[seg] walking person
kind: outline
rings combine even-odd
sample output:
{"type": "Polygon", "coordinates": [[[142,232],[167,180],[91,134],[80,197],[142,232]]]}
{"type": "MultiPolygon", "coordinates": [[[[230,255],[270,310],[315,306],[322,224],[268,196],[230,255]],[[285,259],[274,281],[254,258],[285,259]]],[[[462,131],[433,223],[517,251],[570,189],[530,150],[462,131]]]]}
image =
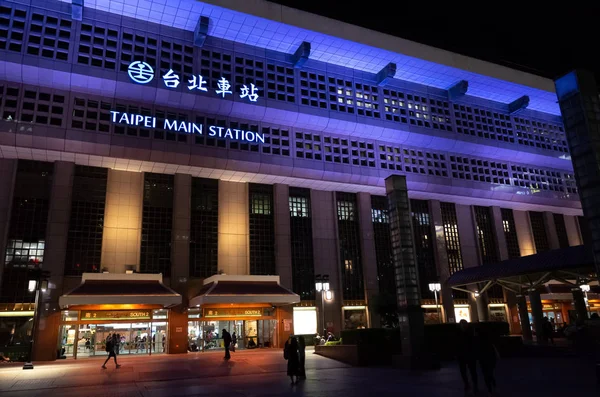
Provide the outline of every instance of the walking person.
{"type": "Polygon", "coordinates": [[[236,347],[237,343],[237,336],[235,330],[232,335],[231,350],[231,351],[235,352],[236,347]]]}
{"type": "Polygon", "coordinates": [[[225,360],[229,360],[231,358],[230,353],[230,347],[232,339],[231,335],[229,333],[226,329],[223,329],[222,333],[222,337],[224,341],[225,352],[225,356],[224,358],[225,360]]]}
{"type": "Polygon", "coordinates": [[[465,393],[472,391],[476,394],[478,393],[478,379],[476,365],[476,356],[475,352],[476,348],[474,331],[471,324],[470,324],[464,319],[459,322],[459,329],[455,346],[457,350],[456,355],[458,362],[462,379],[464,384],[465,393]],[[472,389],[469,380],[467,369],[469,371],[473,385],[472,389]]]}
{"type": "Polygon", "coordinates": [[[478,331],[477,340],[478,347],[477,351],[481,369],[488,393],[493,394],[496,388],[496,381],[494,375],[494,373],[498,357],[498,353],[491,336],[489,332],[483,328],[478,331]]]}
{"type": "Polygon", "coordinates": [[[286,342],[284,353],[284,358],[288,361],[287,366],[287,374],[291,380],[291,385],[294,385],[298,383],[299,366],[300,366],[298,349],[299,347],[297,339],[294,337],[292,337],[290,343],[286,342]]]}
{"type": "Polygon", "coordinates": [[[107,369],[106,364],[110,359],[112,357],[113,357],[115,364],[115,365],[117,369],[121,367],[122,366],[117,363],[117,357],[116,350],[118,347],[117,340],[117,336],[118,335],[114,334],[113,335],[108,337],[106,343],[106,352],[108,352],[108,356],[107,358],[102,366],[103,369],[107,369]]]}
{"type": "Polygon", "coordinates": [[[305,358],[306,354],[305,352],[306,346],[304,337],[300,337],[298,340],[298,344],[299,364],[298,377],[301,379],[306,379],[305,366],[305,358]]]}

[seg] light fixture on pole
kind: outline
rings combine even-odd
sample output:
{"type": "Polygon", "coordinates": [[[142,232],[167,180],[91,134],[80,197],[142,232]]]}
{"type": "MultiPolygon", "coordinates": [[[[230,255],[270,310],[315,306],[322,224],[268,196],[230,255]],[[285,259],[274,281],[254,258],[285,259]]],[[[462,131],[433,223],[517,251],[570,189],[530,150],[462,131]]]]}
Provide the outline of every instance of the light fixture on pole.
{"type": "Polygon", "coordinates": [[[585,303],[588,310],[589,312],[589,306],[588,293],[591,289],[590,285],[588,284],[581,284],[579,288],[584,292],[585,296],[585,303]]]}
{"type": "Polygon", "coordinates": [[[49,277],[49,272],[41,272],[37,274],[37,279],[32,279],[28,281],[28,292],[35,292],[35,302],[31,332],[31,337],[29,345],[29,352],[27,361],[23,364],[23,369],[33,369],[32,357],[35,339],[39,313],[40,313],[39,307],[42,301],[41,297],[40,295],[48,290],[48,282],[46,278],[49,277]]]}
{"type": "Polygon", "coordinates": [[[324,330],[326,329],[324,299],[328,300],[328,301],[332,299],[332,294],[330,290],[329,277],[328,275],[323,275],[317,274],[319,275],[315,275],[315,287],[317,292],[320,292],[321,298],[322,325],[324,330]]]}
{"type": "Polygon", "coordinates": [[[441,323],[441,317],[438,303],[438,299],[437,295],[440,290],[441,290],[441,284],[439,283],[429,283],[429,291],[434,292],[435,300],[435,304],[439,323],[441,323]]]}

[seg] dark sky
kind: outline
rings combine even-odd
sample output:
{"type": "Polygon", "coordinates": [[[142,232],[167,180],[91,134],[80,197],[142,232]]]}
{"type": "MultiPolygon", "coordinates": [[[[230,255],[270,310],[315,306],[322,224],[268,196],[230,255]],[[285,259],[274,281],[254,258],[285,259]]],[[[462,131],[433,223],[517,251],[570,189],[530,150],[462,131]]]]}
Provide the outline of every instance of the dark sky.
{"type": "Polygon", "coordinates": [[[314,1],[288,0],[270,0],[274,2],[411,40],[551,78],[559,77],[574,68],[585,68],[595,73],[596,79],[600,84],[600,5],[591,6],[577,0],[556,2],[561,8],[552,7],[551,2],[530,2],[540,4],[546,8],[536,8],[527,0],[518,2],[496,1],[471,3],[465,7],[457,6],[458,2],[379,0],[314,1]]]}

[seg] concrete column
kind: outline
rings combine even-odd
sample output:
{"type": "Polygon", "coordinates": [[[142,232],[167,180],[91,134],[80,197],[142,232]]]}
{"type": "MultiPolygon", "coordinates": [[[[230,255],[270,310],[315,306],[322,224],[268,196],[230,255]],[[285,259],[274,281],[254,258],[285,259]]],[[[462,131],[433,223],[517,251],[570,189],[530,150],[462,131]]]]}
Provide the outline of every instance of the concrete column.
{"type": "Polygon", "coordinates": [[[289,186],[281,184],[274,184],[273,188],[274,202],[275,255],[277,273],[280,277],[281,284],[289,289],[293,289],[292,278],[291,237],[291,223],[289,205],[289,186]]]}
{"type": "Polygon", "coordinates": [[[183,174],[175,174],[174,179],[173,212],[172,242],[171,253],[171,286],[181,293],[186,294],[186,284],[189,277],[189,256],[190,248],[189,244],[190,232],[191,210],[191,189],[192,179],[191,175],[183,174]]]}
{"type": "Polygon", "coordinates": [[[587,308],[585,302],[585,296],[583,291],[579,288],[575,288],[571,289],[573,297],[574,305],[576,311],[577,317],[577,323],[582,324],[588,317],[588,313],[587,308]]]}
{"type": "MultiPolygon", "coordinates": [[[[457,224],[460,240],[463,264],[464,268],[469,268],[479,266],[479,261],[477,241],[477,237],[475,234],[475,222],[471,206],[456,204],[457,224]]],[[[472,322],[476,322],[480,321],[477,302],[472,293],[469,297],[470,312],[472,322]]],[[[479,289],[477,286],[473,285],[468,288],[474,292],[479,289]]]]}
{"type": "Polygon", "coordinates": [[[575,246],[583,244],[577,223],[577,217],[568,215],[563,215],[567,234],[569,243],[569,246],[575,246]]]}
{"type": "Polygon", "coordinates": [[[409,200],[405,176],[392,175],[385,179],[386,190],[389,206],[389,214],[393,259],[395,268],[400,330],[402,337],[402,357],[408,361],[404,364],[414,367],[418,363],[414,360],[422,355],[423,348],[424,320],[421,305],[421,298],[417,264],[413,238],[409,200]]]}
{"type": "Polygon", "coordinates": [[[125,273],[125,265],[135,265],[139,271],[143,202],[144,180],[144,174],[137,172],[119,171],[110,169],[108,173],[102,250],[101,267],[106,268],[112,273],[125,273]]]}
{"type": "Polygon", "coordinates": [[[0,159],[0,187],[0,289],[2,284],[2,279],[4,271],[5,254],[7,238],[10,225],[10,217],[11,213],[17,165],[17,160],[13,159],[0,159]]]}
{"type": "Polygon", "coordinates": [[[544,223],[546,230],[550,250],[556,249],[560,249],[560,244],[557,232],[553,213],[549,212],[544,212],[543,215],[544,219],[544,223]]]}
{"type": "Polygon", "coordinates": [[[440,293],[444,314],[445,322],[454,323],[456,322],[452,292],[452,289],[445,284],[450,275],[449,264],[447,254],[440,202],[436,200],[429,200],[429,211],[431,215],[435,241],[434,250],[434,256],[439,277],[442,289],[440,293]]]}
{"type": "MultiPolygon", "coordinates": [[[[340,278],[340,271],[339,252],[337,238],[337,215],[335,197],[335,192],[325,191],[311,190],[311,201],[314,262],[315,274],[325,274],[329,275],[330,283],[330,288],[333,293],[333,300],[329,302],[325,301],[325,323],[333,323],[334,333],[338,334],[342,328],[342,292],[340,278]]],[[[316,293],[316,303],[318,314],[318,331],[321,332],[327,326],[323,324],[321,307],[320,294],[316,293]]]]}
{"type": "Polygon", "coordinates": [[[528,213],[525,211],[513,210],[513,214],[517,236],[519,241],[519,245],[520,251],[521,256],[526,256],[531,255],[536,253],[528,213]]]}
{"type": "Polygon", "coordinates": [[[523,295],[516,295],[517,303],[520,321],[521,323],[522,336],[525,341],[532,341],[532,337],[531,326],[528,314],[526,297],[523,295]]]}
{"type": "Polygon", "coordinates": [[[375,296],[379,294],[379,287],[377,277],[377,265],[372,214],[371,196],[367,193],[362,192],[357,194],[357,199],[361,240],[361,257],[363,269],[365,291],[365,295],[367,300],[369,319],[369,326],[373,328],[380,328],[380,318],[375,312],[373,305],[375,300],[375,296]]]}
{"type": "Polygon", "coordinates": [[[541,300],[540,292],[534,289],[529,290],[529,297],[532,315],[534,323],[534,328],[536,332],[536,341],[541,344],[544,340],[543,335],[544,331],[543,326],[543,308],[541,300]]]}
{"type": "Polygon", "coordinates": [[[491,211],[493,223],[494,231],[495,242],[498,249],[499,260],[501,261],[509,259],[507,244],[504,229],[502,217],[501,208],[495,206],[491,207],[491,211]]]}
{"type": "Polygon", "coordinates": [[[219,198],[218,241],[218,269],[229,275],[249,275],[249,204],[248,183],[230,182],[219,180],[218,194],[219,198]]]}

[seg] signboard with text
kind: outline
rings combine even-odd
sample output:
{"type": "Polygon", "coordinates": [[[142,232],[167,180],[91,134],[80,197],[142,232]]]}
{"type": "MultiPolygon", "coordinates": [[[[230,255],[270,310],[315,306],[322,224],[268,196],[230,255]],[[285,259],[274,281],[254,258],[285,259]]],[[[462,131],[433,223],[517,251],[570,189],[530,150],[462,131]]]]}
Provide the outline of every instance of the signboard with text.
{"type": "Polygon", "coordinates": [[[89,310],[87,311],[81,311],[81,320],[84,321],[115,320],[150,320],[152,316],[152,310],[125,310],[103,311],[89,310]]]}
{"type": "Polygon", "coordinates": [[[271,309],[263,308],[205,308],[203,311],[203,317],[209,318],[224,317],[254,317],[273,316],[273,312],[271,309]]]}

